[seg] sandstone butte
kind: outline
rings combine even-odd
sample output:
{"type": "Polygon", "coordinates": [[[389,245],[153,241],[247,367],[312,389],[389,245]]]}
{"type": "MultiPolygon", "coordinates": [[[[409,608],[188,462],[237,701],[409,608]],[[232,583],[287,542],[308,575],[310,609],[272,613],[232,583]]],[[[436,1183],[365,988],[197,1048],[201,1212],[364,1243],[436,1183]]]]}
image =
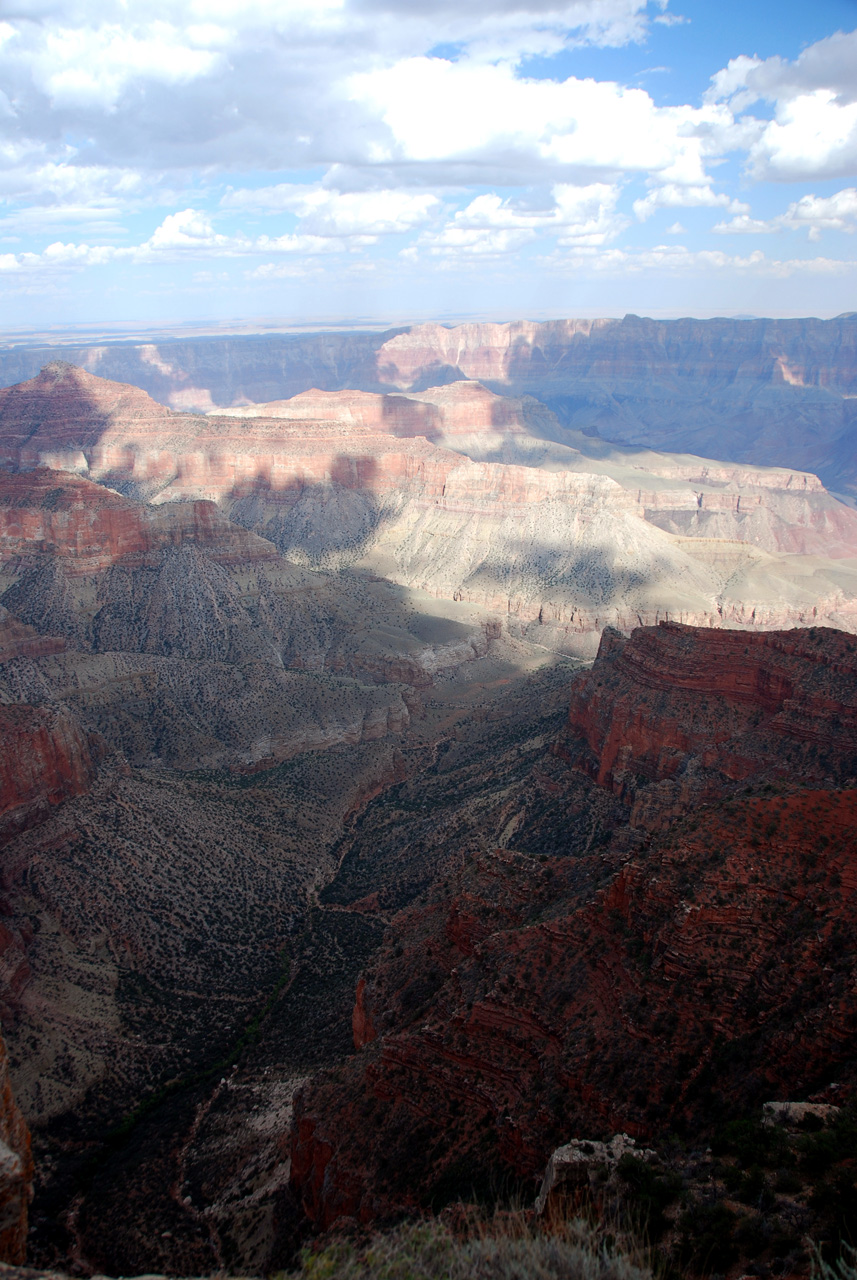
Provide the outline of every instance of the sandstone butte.
{"type": "Polygon", "coordinates": [[[606,1137],[621,1131],[646,1141],[673,1132],[698,1140],[726,1117],[749,1114],[769,1098],[849,1098],[856,1088],[857,1012],[854,1007],[857,875],[853,834],[857,820],[857,646],[850,636],[823,628],[755,635],[663,625],[624,637],[607,632],[596,664],[572,685],[568,729],[554,747],[585,785],[624,796],[626,817],[600,845],[541,860],[505,849],[479,854],[390,922],[381,953],[357,986],[353,1020],[357,1055],[335,1073],[315,1078],[299,1097],[292,1130],[292,1183],[306,1214],[320,1227],[346,1216],[367,1222],[438,1204],[480,1182],[486,1168],[535,1190],[550,1151],[573,1136],[606,1137]]]}
{"type": "MultiPolygon", "coordinates": [[[[10,470],[55,467],[171,509],[178,539],[187,520],[212,524],[211,545],[226,534],[205,502],[214,502],[229,519],[267,539],[293,562],[319,569],[355,565],[440,598],[465,601],[502,618],[512,630],[551,647],[591,653],[605,623],[629,627],[670,616],[686,622],[769,627],[820,621],[851,629],[857,622],[857,514],[828,496],[814,476],[786,470],[767,471],[698,459],[585,448],[568,445],[550,410],[528,397],[500,397],[469,381],[408,396],[316,391],[267,405],[246,406],[231,417],[173,413],[136,388],[106,381],[62,362],[53,362],[37,378],[0,392],[0,463],[10,470]],[[184,512],[169,501],[197,504],[184,512]]],[[[43,520],[46,540],[89,536],[144,553],[147,534],[127,524],[109,495],[78,531],[71,513],[43,520]]],[[[11,552],[17,526],[14,511],[4,517],[11,552]]]]}

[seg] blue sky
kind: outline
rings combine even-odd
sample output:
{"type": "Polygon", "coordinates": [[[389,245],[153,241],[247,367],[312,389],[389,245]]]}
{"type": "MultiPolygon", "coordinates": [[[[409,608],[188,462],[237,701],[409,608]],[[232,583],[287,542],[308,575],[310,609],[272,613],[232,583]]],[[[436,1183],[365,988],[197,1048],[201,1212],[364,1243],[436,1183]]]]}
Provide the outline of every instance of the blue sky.
{"type": "Polygon", "coordinates": [[[0,328],[230,321],[329,322],[604,315],[832,315],[857,308],[857,0],[774,3],[698,0],[255,0],[22,0],[0,26],[0,328]]]}

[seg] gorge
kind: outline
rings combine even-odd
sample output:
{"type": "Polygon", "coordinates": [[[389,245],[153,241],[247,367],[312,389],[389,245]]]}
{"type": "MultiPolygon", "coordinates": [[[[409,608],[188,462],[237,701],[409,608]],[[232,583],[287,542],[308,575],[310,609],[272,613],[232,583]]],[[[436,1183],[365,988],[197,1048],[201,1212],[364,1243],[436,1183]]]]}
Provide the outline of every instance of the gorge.
{"type": "Polygon", "coordinates": [[[729,1195],[745,1173],[723,1135],[776,1099],[831,1106],[850,1125],[855,1087],[854,797],[857,780],[857,511],[846,501],[853,488],[854,321],[646,321],[412,327],[387,334],[341,333],[1,351],[0,358],[0,933],[0,1014],[10,1062],[0,1136],[10,1153],[8,1260],[22,1262],[31,1137],[36,1169],[27,1261],[76,1275],[267,1274],[293,1265],[300,1244],[320,1232],[358,1232],[465,1201],[533,1200],[553,1149],[626,1132],[687,1184],[660,1226],[668,1265],[706,1275],[689,1222],[712,1199],[733,1216],[726,1271],[807,1275],[807,1239],[837,1243],[857,1192],[847,1158],[816,1167],[794,1138],[792,1191],[765,1160],[757,1206],[729,1195]]]}

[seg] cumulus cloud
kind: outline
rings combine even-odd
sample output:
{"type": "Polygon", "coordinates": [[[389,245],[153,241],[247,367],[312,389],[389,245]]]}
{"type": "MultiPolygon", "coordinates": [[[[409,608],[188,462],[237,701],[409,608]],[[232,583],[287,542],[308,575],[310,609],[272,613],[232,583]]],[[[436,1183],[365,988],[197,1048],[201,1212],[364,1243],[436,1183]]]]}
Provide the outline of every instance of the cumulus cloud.
{"type": "Polygon", "coordinates": [[[465,5],[448,0],[430,0],[418,6],[391,0],[212,0],[95,0],[47,4],[23,0],[0,26],[0,79],[5,93],[0,108],[20,138],[52,148],[66,131],[86,140],[87,148],[102,158],[169,165],[201,163],[279,168],[295,163],[340,161],[351,153],[366,158],[368,120],[359,118],[344,88],[349,75],[361,68],[390,66],[442,43],[456,45],[474,58],[503,59],[514,65],[530,55],[555,53],[569,43],[621,44],[645,35],[647,0],[481,0],[465,5]]]}
{"type": "Polygon", "coordinates": [[[517,250],[540,236],[549,235],[556,237],[559,245],[602,245],[615,238],[630,222],[615,210],[620,188],[612,184],[594,183],[583,186],[555,184],[547,201],[524,204],[489,192],[477,197],[438,230],[423,233],[416,246],[406,252],[415,259],[421,249],[432,255],[505,255],[517,250]]]}
{"type": "Polygon", "coordinates": [[[390,189],[344,192],[318,185],[285,183],[262,188],[231,190],[221,199],[221,208],[267,213],[294,212],[300,221],[302,230],[320,236],[387,235],[407,232],[428,222],[441,205],[440,197],[432,193],[390,189]]]}
{"type": "Polygon", "coordinates": [[[760,100],[774,103],[774,119],[763,124],[749,150],[748,169],[757,178],[796,180],[803,178],[837,177],[854,172],[857,162],[857,32],[839,32],[806,48],[793,63],[776,56],[765,60],[744,55],[733,60],[713,77],[708,102],[728,103],[733,111],[744,111],[760,100]]]}
{"type": "Polygon", "coordinates": [[[737,214],[748,212],[749,206],[721,192],[715,192],[710,184],[689,184],[683,186],[675,183],[671,183],[652,189],[646,197],[634,201],[633,210],[639,220],[644,221],[660,208],[695,207],[721,207],[737,214]]]}
{"type": "Polygon", "coordinates": [[[216,231],[209,215],[197,209],[189,208],[167,216],[146,240],[132,246],[96,245],[54,242],[39,253],[26,252],[3,254],[3,271],[28,273],[49,270],[64,270],[124,261],[140,263],[168,262],[191,258],[232,258],[273,254],[312,257],[317,255],[352,252],[375,242],[376,237],[356,235],[339,238],[302,233],[251,237],[241,233],[230,235],[216,231]]]}
{"type": "Polygon", "coordinates": [[[829,197],[819,197],[813,194],[809,194],[790,204],[785,213],[770,220],[757,220],[744,216],[736,218],[728,223],[718,223],[714,228],[714,232],[723,233],[765,234],[785,230],[807,230],[810,241],[818,241],[822,231],[829,230],[853,233],[857,228],[857,188],[846,188],[829,197]]]}
{"type": "Polygon", "coordinates": [[[376,135],[370,154],[376,163],[482,160],[504,156],[514,160],[523,174],[535,175],[563,170],[589,174],[655,172],[664,180],[685,184],[706,184],[705,159],[728,146],[733,119],[729,110],[716,102],[701,107],[657,107],[646,91],[606,81],[570,77],[562,82],[522,78],[509,65],[422,57],[402,60],[393,66],[355,75],[350,82],[352,99],[387,127],[386,139],[376,135]]]}
{"type": "MultiPolygon", "coordinates": [[[[43,279],[105,265],[242,259],[247,279],[279,279],[325,268],[388,259],[445,264],[499,260],[554,249],[563,261],[591,262],[593,270],[640,271],[647,252],[667,270],[693,248],[630,249],[620,243],[634,216],[643,224],[661,209],[711,208],[721,215],[718,232],[850,231],[855,226],[850,187],[834,196],[800,195],[778,219],[754,219],[732,186],[722,160],[737,151],[751,180],[825,178],[857,168],[857,33],[833,35],[788,59],[739,56],[715,74],[705,100],[662,106],[645,90],[610,79],[539,77],[530,60],[585,44],[616,48],[672,25],[676,42],[686,37],[677,0],[578,0],[269,0],[18,0],[0,23],[0,233],[6,242],[0,271],[43,279]]],[[[678,222],[665,235],[687,235],[678,222]]]]}

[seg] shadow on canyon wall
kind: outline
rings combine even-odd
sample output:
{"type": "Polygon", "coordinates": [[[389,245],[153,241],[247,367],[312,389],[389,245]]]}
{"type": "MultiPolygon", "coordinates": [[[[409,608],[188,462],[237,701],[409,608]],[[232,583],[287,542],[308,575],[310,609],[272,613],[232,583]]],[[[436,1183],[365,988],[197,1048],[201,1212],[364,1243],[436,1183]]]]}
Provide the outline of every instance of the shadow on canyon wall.
{"type": "Polygon", "coordinates": [[[229,517],[243,527],[268,539],[287,557],[314,567],[330,567],[332,562],[353,561],[365,554],[389,514],[389,509],[373,490],[380,477],[377,460],[369,455],[339,453],[332,461],[326,482],[322,482],[296,477],[279,484],[273,481],[269,473],[260,474],[249,484],[236,485],[227,496],[229,517]]]}

